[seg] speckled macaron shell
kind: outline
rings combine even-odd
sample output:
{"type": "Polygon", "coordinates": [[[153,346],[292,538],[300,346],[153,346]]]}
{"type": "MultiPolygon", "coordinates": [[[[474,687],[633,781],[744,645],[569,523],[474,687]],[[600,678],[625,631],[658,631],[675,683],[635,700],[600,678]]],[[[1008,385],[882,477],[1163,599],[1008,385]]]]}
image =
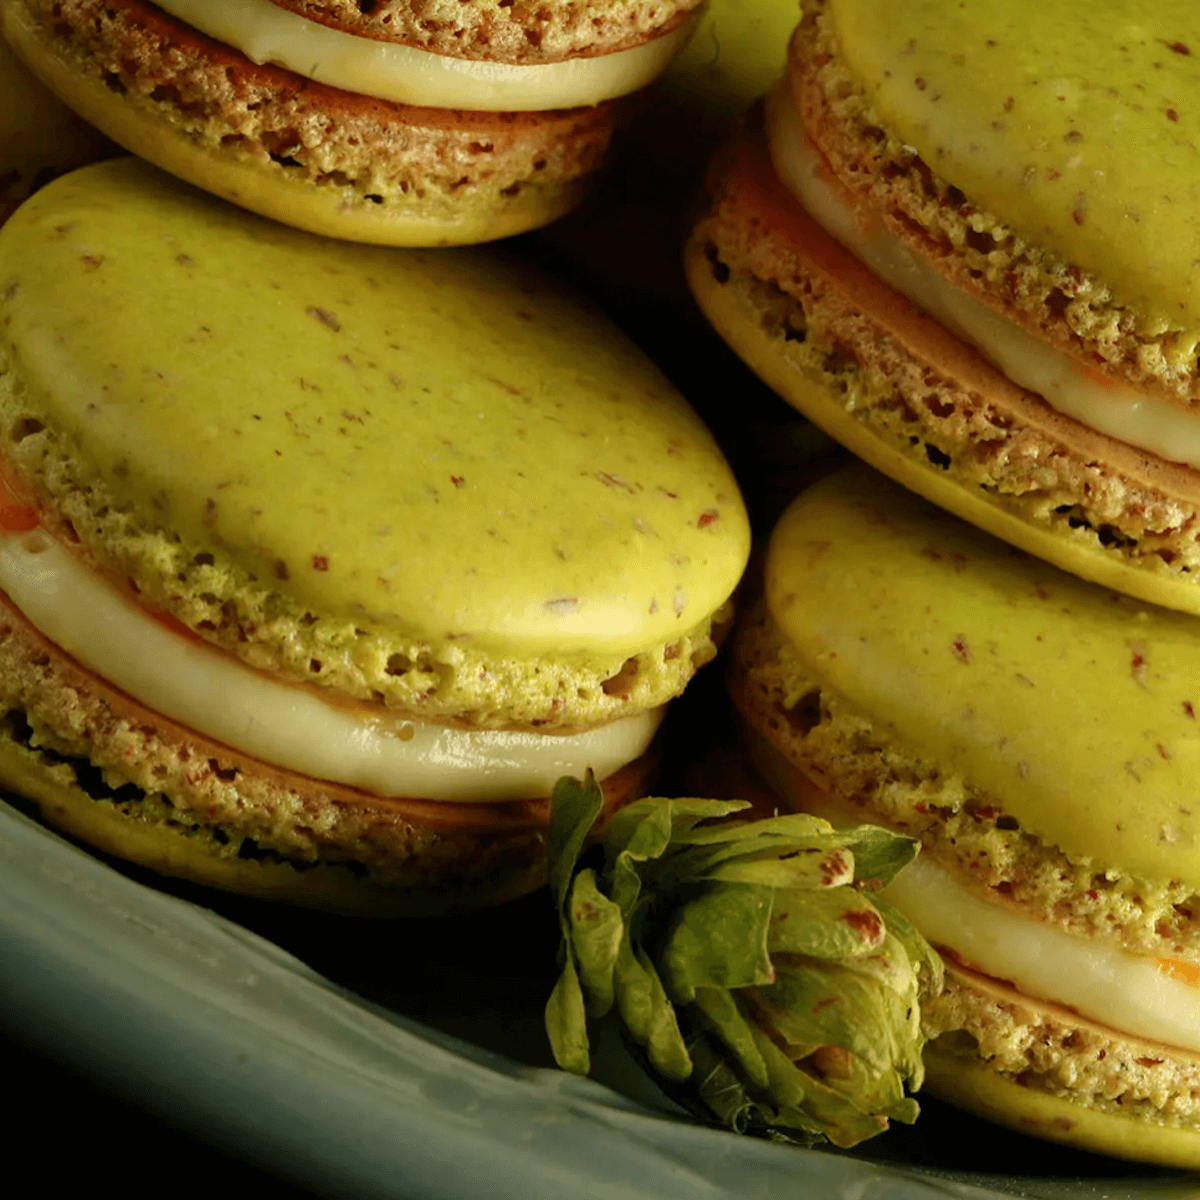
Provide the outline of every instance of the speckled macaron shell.
{"type": "Polygon", "coordinates": [[[34,14],[24,0],[0,0],[0,30],[44,85],[114,141],[179,177],[252,211],[326,237],[408,247],[474,244],[504,238],[549,223],[580,203],[605,157],[615,126],[614,104],[543,113],[479,113],[407,106],[352,94],[246,58],[140,0],[81,7],[72,23],[57,19],[49,5],[34,14]]]}
{"type": "Polygon", "coordinates": [[[1200,614],[1200,551],[1190,531],[1200,504],[1200,474],[1084,427],[1005,378],[996,368],[883,283],[803,211],[774,173],[760,131],[750,119],[712,165],[709,208],[693,226],[684,255],[689,285],[708,319],[743,360],[784,399],[857,456],[957,516],[1080,577],[1157,605],[1200,614]]]}
{"type": "Polygon", "coordinates": [[[38,187],[59,174],[115,152],[115,148],[42,85],[15,56],[6,43],[0,38],[0,223],[38,187]]]}
{"type": "Polygon", "coordinates": [[[1200,1073],[1200,1054],[1123,1033],[1056,1003],[1022,994],[1006,982],[983,975],[952,960],[946,963],[944,991],[922,1003],[922,1024],[930,1038],[923,1052],[927,1068],[924,1089],[962,1108],[1037,1137],[1112,1156],[1189,1170],[1200,1170],[1200,1126],[1196,1121],[1196,1091],[1200,1073]]]}
{"type": "Polygon", "coordinates": [[[828,687],[892,735],[999,803],[1028,833],[1073,855],[1152,880],[1174,880],[1200,887],[1200,807],[1195,804],[1194,780],[1200,767],[1200,694],[1200,638],[1192,618],[1144,605],[1090,585],[1021,554],[929,506],[859,466],[815,485],[789,508],[773,533],[766,568],[766,604],[789,643],[828,687]]]}
{"type": "Polygon", "coordinates": [[[273,0],[277,5],[306,18],[350,34],[385,41],[393,41],[453,57],[529,65],[627,50],[672,30],[700,6],[701,0],[585,0],[581,3],[548,5],[540,0],[367,0],[273,0]]]}
{"type": "Polygon", "coordinates": [[[1200,1170],[1200,1131],[1127,1118],[1117,1113],[1082,1107],[1068,1096],[1049,1093],[1021,1083],[1014,1077],[999,1074],[984,1064],[967,1062],[933,1045],[924,1050],[925,1089],[977,1116],[1026,1134],[1100,1154],[1186,1170],[1200,1170]]]}
{"type": "MultiPolygon", "coordinates": [[[[1149,8],[1129,0],[1100,0],[1085,7],[1020,0],[999,6],[973,2],[949,9],[934,0],[918,0],[899,9],[885,0],[823,0],[832,46],[821,45],[807,71],[828,73],[819,88],[792,75],[809,128],[843,182],[889,218],[889,225],[954,280],[1106,372],[1131,377],[1187,405],[1200,394],[1197,348],[1200,338],[1200,237],[1195,216],[1200,207],[1200,78],[1194,8],[1185,0],[1166,0],[1149,8]]],[[[811,27],[793,49],[813,44],[811,27]]]]}
{"type": "Polygon", "coordinates": [[[325,637],[323,683],[432,714],[586,725],[666,700],[711,651],[710,624],[738,581],[749,550],[747,519],[734,478],[705,426],[649,360],[600,316],[558,286],[512,259],[482,251],[400,252],[315,239],[215,201],[133,159],[78,171],[41,192],[8,226],[0,243],[0,404],[5,456],[52,515],[69,517],[86,553],[107,569],[134,578],[152,602],[262,667],[305,676],[305,638],[325,637]],[[256,617],[220,630],[225,602],[256,617]]]}

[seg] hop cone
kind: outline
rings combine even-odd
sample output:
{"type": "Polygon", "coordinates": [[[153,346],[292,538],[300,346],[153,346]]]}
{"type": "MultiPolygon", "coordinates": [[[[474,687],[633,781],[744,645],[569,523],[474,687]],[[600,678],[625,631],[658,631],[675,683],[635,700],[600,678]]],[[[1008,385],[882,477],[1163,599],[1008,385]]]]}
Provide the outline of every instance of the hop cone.
{"type": "Polygon", "coordinates": [[[590,774],[585,782],[565,777],[556,785],[549,846],[552,889],[562,925],[564,970],[545,1009],[548,1034],[559,1066],[584,1075],[590,1068],[587,1021],[616,1009],[627,1031],[676,1094],[733,1128],[849,1147],[886,1129],[889,1119],[911,1122],[919,1110],[910,1095],[922,1082],[919,995],[941,987],[941,962],[906,919],[871,893],[885,886],[917,854],[916,842],[873,826],[836,831],[825,821],[799,813],[751,821],[730,817],[749,806],[743,801],[647,798],[619,811],[604,834],[602,869],[577,869],[578,859],[603,803],[599,788],[590,774]]]}

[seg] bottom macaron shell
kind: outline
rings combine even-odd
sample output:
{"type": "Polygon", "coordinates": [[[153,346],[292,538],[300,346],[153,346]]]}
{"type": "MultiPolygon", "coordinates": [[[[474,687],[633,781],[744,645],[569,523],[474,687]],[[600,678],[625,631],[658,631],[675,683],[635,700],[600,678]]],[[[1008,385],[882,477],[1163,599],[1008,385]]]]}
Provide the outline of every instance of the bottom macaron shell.
{"type": "MultiPolygon", "coordinates": [[[[42,756],[0,735],[0,785],[33,804],[44,823],[100,851],[164,875],[255,898],[354,916],[389,917],[432,917],[505,903],[535,891],[547,882],[544,836],[550,813],[535,827],[506,833],[483,829],[465,829],[459,837],[439,840],[425,867],[430,882],[406,887],[352,859],[308,862],[282,859],[226,826],[190,825],[165,811],[158,822],[127,815],[130,805],[87,793],[79,783],[62,783],[38,761],[42,756]],[[472,870],[471,854],[488,863],[486,871],[472,870]]],[[[608,814],[643,794],[654,764],[648,755],[602,782],[608,814]]],[[[374,815],[382,826],[397,819],[385,809],[374,815]]]]}
{"type": "MultiPolygon", "coordinates": [[[[546,879],[545,839],[550,807],[548,799],[478,804],[376,796],[348,786],[316,780],[250,758],[152,712],[79,665],[41,635],[0,594],[0,786],[35,803],[44,822],[107,853],[169,875],[243,894],[349,914],[388,916],[427,916],[501,903],[537,889],[546,879]]],[[[643,794],[658,758],[657,745],[601,782],[609,814],[643,794]]]]}
{"type": "Polygon", "coordinates": [[[924,1050],[925,1078],[923,1090],[978,1116],[1026,1134],[1108,1156],[1190,1170],[1200,1170],[1200,1129],[1163,1125],[1083,1106],[1067,1096],[1043,1091],[1013,1076],[998,1074],[979,1061],[962,1058],[933,1044],[924,1050]]]}
{"type": "Polygon", "coordinates": [[[115,141],[173,174],[245,208],[309,232],[348,240],[416,248],[477,243],[510,236],[551,222],[580,203],[606,153],[614,125],[613,104],[547,113],[495,114],[409,107],[351,94],[251,61],[137,0],[122,0],[118,12],[99,15],[105,4],[77,3],[75,23],[34,20],[22,0],[1,0],[0,28],[28,65],[53,92],[115,141]]]}
{"type": "Polygon", "coordinates": [[[815,223],[776,179],[766,149],[746,130],[716,163],[710,180],[712,207],[694,228],[684,255],[689,284],[710,322],[746,363],[782,397],[859,457],[929,500],[999,537],[1081,577],[1166,607],[1200,614],[1200,550],[1188,532],[1200,507],[1200,474],[1086,429],[1011,383],[977,354],[880,282],[815,223]]]}
{"type": "Polygon", "coordinates": [[[1200,1054],[1126,1035],[1056,1004],[1024,997],[1008,984],[949,961],[944,993],[923,1007],[923,1023],[933,1040],[925,1053],[938,1067],[926,1080],[925,1088],[943,1099],[1039,1137],[1114,1156],[1193,1169],[1200,1168],[1200,1110],[1195,1099],[1200,1085],[1200,1054]],[[993,1112],[976,1107],[975,1097],[990,1095],[991,1079],[1016,1091],[993,1112]],[[1058,1113],[1055,1102],[1067,1109],[1058,1113]]]}

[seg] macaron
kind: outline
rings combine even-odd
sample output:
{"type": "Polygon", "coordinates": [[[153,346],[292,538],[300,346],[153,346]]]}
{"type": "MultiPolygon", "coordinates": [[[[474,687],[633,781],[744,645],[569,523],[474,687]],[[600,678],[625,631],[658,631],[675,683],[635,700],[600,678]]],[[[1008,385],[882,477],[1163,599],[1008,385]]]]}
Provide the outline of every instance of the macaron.
{"type": "Polygon", "coordinates": [[[919,493],[989,531],[1074,573],[1147,601],[1200,613],[1200,444],[1198,343],[1200,339],[1200,87],[1191,7],[1179,0],[1147,8],[1125,0],[1086,6],[1037,0],[946,6],[924,0],[898,8],[881,0],[805,0],[803,19],[790,44],[788,77],[713,167],[710,204],[693,229],[687,257],[694,293],[724,337],[780,394],[858,455],[919,493]]]}
{"type": "Polygon", "coordinates": [[[708,430],[647,357],[587,305],[514,258],[478,250],[400,251],[318,239],[224,204],[132,158],[73,172],[30,199],[0,232],[0,464],[8,497],[0,509],[0,780],[38,805],[44,820],[110,853],[198,882],[336,910],[415,914],[501,901],[542,883],[550,792],[560,775],[595,771],[610,811],[637,795],[652,766],[663,707],[715,653],[748,552],[748,524],[735,481],[708,430]]]}
{"type": "Polygon", "coordinates": [[[614,100],[652,81],[690,34],[698,0],[592,0],[568,6],[482,0],[468,4],[386,0],[322,3],[292,0],[2,0],[0,28],[29,66],[65,101],[126,148],[199,186],[274,219],[332,237],[403,246],[462,244],[504,237],[551,221],[581,200],[604,157],[615,125],[614,100]]]}
{"type": "Polygon", "coordinates": [[[64,172],[116,151],[110,143],[57,99],[24,66],[0,39],[0,224],[38,187],[64,172]]]}
{"type": "Polygon", "coordinates": [[[1200,634],[1194,618],[1113,593],[1009,547],[857,464],[816,484],[794,501],[775,529],[766,555],[762,604],[735,636],[730,684],[753,763],[786,802],[840,824],[876,823],[921,840],[920,856],[882,895],[906,914],[947,961],[946,990],[924,1008],[928,1091],[1019,1130],[1100,1153],[1200,1170],[1200,808],[1194,798],[1200,759],[1200,634]]]}

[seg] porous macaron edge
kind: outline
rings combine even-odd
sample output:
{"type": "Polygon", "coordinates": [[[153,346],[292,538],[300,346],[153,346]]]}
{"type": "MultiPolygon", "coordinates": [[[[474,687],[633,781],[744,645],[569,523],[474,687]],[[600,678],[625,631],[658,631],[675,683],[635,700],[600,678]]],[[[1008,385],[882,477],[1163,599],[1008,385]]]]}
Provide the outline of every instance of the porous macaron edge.
{"type": "Polygon", "coordinates": [[[281,6],[306,18],[353,35],[399,43],[454,57],[528,65],[606,54],[630,49],[670,32],[701,6],[702,0],[584,0],[580,3],[547,5],[543,0],[400,0],[274,0],[281,6]]]}
{"type": "Polygon", "coordinates": [[[1137,310],[1114,297],[1106,282],[1011,229],[1000,217],[978,207],[886,128],[842,57],[827,11],[827,0],[805,0],[804,15],[789,47],[789,76],[801,116],[837,179],[882,216],[889,229],[942,271],[957,286],[1005,312],[1038,335],[1111,373],[1185,404],[1200,398],[1200,365],[1194,355],[1181,358],[1171,352],[1176,330],[1145,322],[1137,310]]]}
{"type": "Polygon", "coordinates": [[[169,526],[143,524],[99,479],[85,473],[77,455],[54,430],[30,418],[20,378],[0,347],[0,458],[9,475],[26,484],[43,526],[83,561],[125,590],[133,580],[141,602],[163,610],[201,637],[255,667],[292,682],[316,684],[346,698],[387,706],[394,714],[470,728],[583,729],[655,708],[679,694],[699,667],[712,660],[733,616],[730,600],[665,641],[655,641],[634,654],[525,658],[478,651],[460,640],[427,641],[317,613],[213,550],[188,547],[169,526]]]}
{"type": "MultiPolygon", "coordinates": [[[[1086,1096],[1051,1078],[1031,1071],[1017,1074],[1002,1072],[954,1040],[961,1034],[949,1034],[924,1046],[925,1077],[923,1091],[984,1119],[1028,1135],[1099,1154],[1188,1170],[1200,1170],[1200,1125],[1165,1121],[1143,1097],[1123,1107],[1120,1100],[1086,1096]]],[[[1146,1046],[1113,1042],[1118,1054],[1146,1055],[1146,1046]]],[[[1068,1024],[1055,1030],[1063,1039],[1079,1033],[1068,1024]]],[[[1150,1047],[1150,1056],[1166,1053],[1150,1047]]]]}
{"type": "Polygon", "coordinates": [[[1200,504],[1200,475],[1089,430],[1049,408],[1041,399],[1021,389],[879,281],[804,214],[774,175],[754,115],[714,161],[708,180],[708,200],[690,232],[684,263],[693,293],[711,324],[765,383],[860,458],[982,529],[1093,582],[1181,611],[1200,613],[1200,546],[1189,532],[1200,504]]]}
{"type": "MultiPolygon", "coordinates": [[[[493,804],[468,804],[378,797],[347,786],[319,781],[255,760],[145,708],[79,665],[31,627],[7,599],[0,597],[0,784],[34,804],[44,822],[106,852],[165,874],[240,893],[335,911],[416,916],[499,903],[534,890],[545,880],[545,837],[550,812],[546,799],[493,804]]],[[[657,758],[653,749],[602,782],[609,812],[638,796],[657,758]]]]}
{"type": "MultiPolygon", "coordinates": [[[[1137,879],[1116,864],[1077,860],[1020,827],[997,798],[980,792],[954,773],[900,743],[888,729],[844,700],[801,661],[759,599],[740,621],[731,641],[728,686],[734,705],[749,728],[751,758],[779,792],[819,789],[869,823],[879,823],[921,841],[924,855],[951,873],[958,883],[991,902],[1006,904],[1022,914],[1080,936],[1099,938],[1133,952],[1200,962],[1200,898],[1179,881],[1137,879]],[[772,769],[771,751],[790,769],[772,769]],[[754,748],[755,736],[770,749],[754,748]]],[[[803,796],[793,794],[791,800],[803,809],[803,796]]]]}
{"type": "MultiPolygon", "coordinates": [[[[1113,937],[1133,951],[1175,954],[1193,961],[1200,952],[1200,935],[1182,955],[1179,941],[1162,942],[1158,923],[1180,893],[1070,858],[1005,822],[1003,810],[931,764],[895,745],[886,731],[844,703],[799,666],[773,622],[759,606],[735,632],[730,665],[730,691],[742,721],[744,753],[787,806],[803,812],[817,796],[816,812],[827,812],[823,793],[862,820],[920,838],[923,855],[987,898],[1080,935],[1113,937]],[[1015,863],[1028,877],[1003,900],[997,890],[1012,885],[1008,868],[1015,863]],[[1086,895],[1091,902],[1084,912],[1070,907],[1086,895]]],[[[924,1090],[980,1116],[1032,1135],[1104,1154],[1192,1169],[1200,1165],[1200,1115],[1195,1102],[1200,1056],[1132,1038],[1049,1003],[1027,1000],[1005,984],[948,962],[945,991],[922,1006],[922,1026],[928,1038],[924,1090]]]]}
{"type": "Polygon", "coordinates": [[[571,210],[582,198],[606,155],[614,126],[614,104],[535,114],[483,114],[404,106],[347,93],[247,59],[138,0],[123,0],[117,9],[101,0],[72,0],[73,23],[54,21],[49,6],[34,17],[27,6],[41,0],[2,0],[0,28],[35,74],[68,104],[115,141],[183,179],[263,215],[323,236],[387,245],[440,246],[486,242],[536,228],[571,210]]]}

